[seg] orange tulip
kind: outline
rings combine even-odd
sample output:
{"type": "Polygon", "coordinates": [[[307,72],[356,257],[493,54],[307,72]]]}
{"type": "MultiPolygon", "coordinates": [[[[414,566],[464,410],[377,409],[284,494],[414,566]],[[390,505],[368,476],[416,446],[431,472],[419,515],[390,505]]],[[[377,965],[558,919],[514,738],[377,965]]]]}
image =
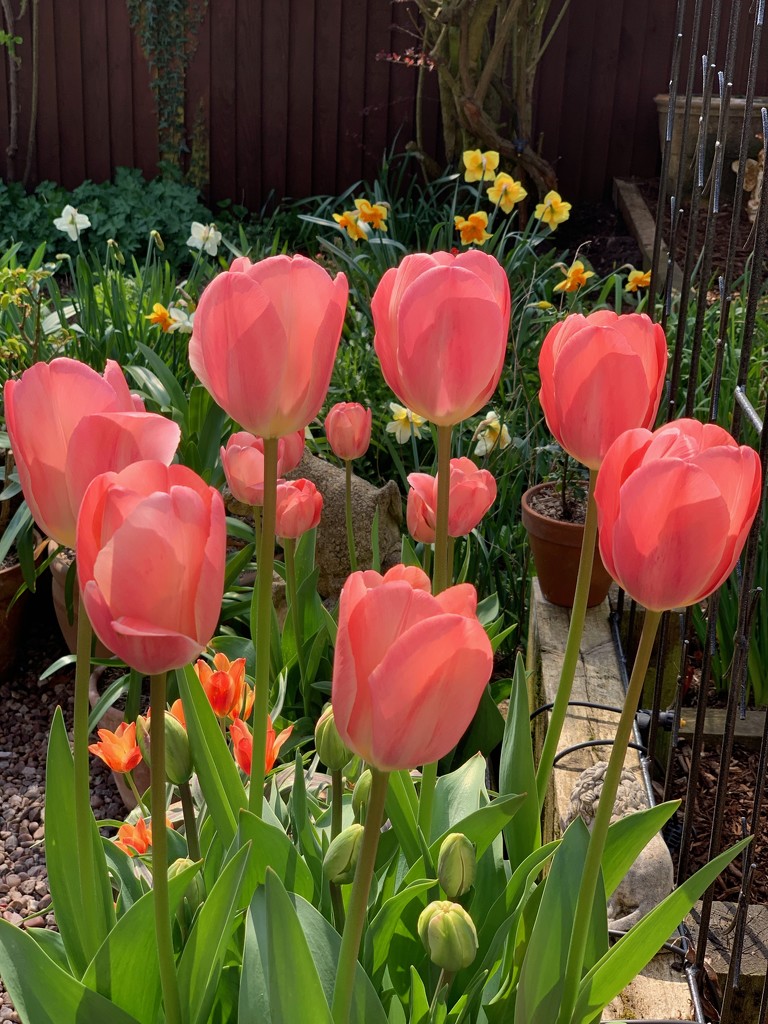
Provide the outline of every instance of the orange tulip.
{"type": "MultiPolygon", "coordinates": [[[[233,752],[238,765],[245,774],[250,776],[251,770],[253,740],[251,731],[242,719],[235,719],[230,726],[230,734],[233,744],[233,752]]],[[[292,733],[293,725],[289,726],[276,735],[270,717],[267,721],[265,771],[269,772],[273,767],[281,748],[292,733]]]]}
{"type": "Polygon", "coordinates": [[[344,743],[368,763],[384,771],[407,769],[438,760],[454,747],[470,723],[492,670],[493,659],[490,642],[476,615],[477,597],[475,588],[468,584],[450,587],[435,597],[428,593],[429,578],[420,570],[397,566],[383,577],[373,570],[351,574],[342,590],[332,686],[332,701],[337,729],[344,743]]]}
{"type": "Polygon", "coordinates": [[[760,459],[753,449],[740,445],[721,427],[683,418],[651,432],[642,428],[625,432],[608,449],[599,472],[595,491],[601,556],[608,571],[632,597],[653,612],[697,603],[722,585],[736,564],[759,505],[761,489],[760,459]]]}
{"type": "MultiPolygon", "coordinates": [[[[450,479],[448,525],[448,536],[459,537],[468,534],[478,525],[496,498],[497,488],[495,479],[489,471],[480,469],[468,458],[457,458],[450,461],[450,479]]],[[[437,497],[437,475],[414,473],[407,476],[410,487],[407,502],[407,522],[409,531],[415,540],[430,544],[435,542],[435,532],[437,497]]]]}
{"type": "Polygon", "coordinates": [[[276,536],[281,538],[296,539],[319,524],[323,505],[323,497],[311,481],[303,479],[278,484],[277,489],[276,522],[276,536]]]}
{"type": "Polygon", "coordinates": [[[347,280],[342,272],[334,279],[318,264],[304,257],[279,255],[254,263],[243,257],[236,259],[228,272],[220,274],[205,288],[197,309],[188,354],[193,371],[223,409],[248,432],[261,437],[277,438],[304,428],[318,413],[326,396],[345,315],[348,291],[347,280]]]}
{"type": "MultiPolygon", "coordinates": [[[[262,506],[264,501],[264,440],[243,430],[230,436],[226,448],[221,447],[221,458],[228,485],[234,497],[240,502],[253,506],[262,506]]],[[[305,444],[304,431],[300,430],[278,440],[278,455],[277,472],[279,477],[295,468],[301,460],[305,444]]]]}
{"type": "Polygon", "coordinates": [[[385,272],[371,302],[375,331],[374,344],[386,382],[405,406],[439,426],[450,426],[475,414],[489,401],[499,381],[505,356],[510,312],[509,284],[505,272],[495,258],[481,251],[468,251],[455,256],[446,252],[407,255],[398,268],[385,272]]]}
{"type": "Polygon", "coordinates": [[[372,411],[357,403],[342,402],[334,405],[329,411],[325,421],[325,431],[329,444],[336,455],[345,461],[359,458],[365,454],[370,444],[372,423],[372,411]]]}
{"type": "Polygon", "coordinates": [[[131,771],[142,761],[142,755],[136,740],[136,722],[129,723],[123,722],[117,728],[115,732],[105,729],[98,729],[99,742],[88,746],[89,751],[99,757],[115,772],[122,773],[131,771]]]}
{"type": "Polygon", "coordinates": [[[177,699],[172,705],[170,709],[170,713],[186,730],[186,724],[183,706],[181,699],[177,699]]]}
{"type": "Polygon", "coordinates": [[[245,658],[236,659],[231,662],[223,652],[217,652],[214,658],[214,669],[203,659],[198,660],[194,667],[215,714],[220,718],[236,716],[242,706],[245,681],[245,658]]]}
{"type": "Polygon", "coordinates": [[[660,403],[667,363],[666,340],[662,328],[643,313],[619,315],[610,311],[601,310],[587,316],[572,314],[553,327],[544,339],[539,358],[541,385],[539,397],[549,428],[562,447],[577,460],[592,469],[598,469],[610,445],[626,430],[638,427],[652,428],[660,403]]]}
{"type": "Polygon", "coordinates": [[[152,837],[151,828],[147,826],[144,818],[140,817],[137,821],[135,826],[125,822],[118,830],[115,844],[130,856],[146,854],[152,843],[152,837]]]}

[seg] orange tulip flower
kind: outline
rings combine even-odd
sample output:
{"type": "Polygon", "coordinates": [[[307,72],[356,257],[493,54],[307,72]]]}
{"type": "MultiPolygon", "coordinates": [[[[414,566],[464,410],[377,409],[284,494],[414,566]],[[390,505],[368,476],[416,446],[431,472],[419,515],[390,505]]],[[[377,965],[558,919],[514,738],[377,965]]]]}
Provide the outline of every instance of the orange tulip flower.
{"type": "Polygon", "coordinates": [[[136,740],[136,722],[127,723],[122,722],[115,732],[105,729],[98,730],[99,742],[88,746],[89,751],[99,757],[114,771],[121,773],[132,771],[142,760],[142,755],[136,740]]]}
{"type": "Polygon", "coordinates": [[[135,826],[128,823],[123,824],[118,830],[117,837],[115,844],[130,856],[143,855],[147,852],[152,843],[151,827],[148,827],[143,817],[139,817],[135,826]]]}
{"type": "MultiPolygon", "coordinates": [[[[252,751],[253,741],[251,732],[247,725],[240,719],[235,719],[230,726],[230,735],[232,739],[235,759],[243,772],[247,775],[251,774],[252,751]]],[[[292,733],[293,725],[289,726],[276,735],[270,718],[268,716],[267,725],[265,769],[268,773],[274,765],[281,748],[292,733]]]]}
{"type": "Polygon", "coordinates": [[[194,668],[216,715],[221,718],[234,717],[234,712],[241,709],[245,682],[245,658],[239,658],[232,662],[220,651],[213,658],[214,668],[200,658],[194,668]]]}
{"type": "Polygon", "coordinates": [[[181,699],[176,699],[170,709],[170,713],[186,730],[186,724],[183,706],[181,699]]]}

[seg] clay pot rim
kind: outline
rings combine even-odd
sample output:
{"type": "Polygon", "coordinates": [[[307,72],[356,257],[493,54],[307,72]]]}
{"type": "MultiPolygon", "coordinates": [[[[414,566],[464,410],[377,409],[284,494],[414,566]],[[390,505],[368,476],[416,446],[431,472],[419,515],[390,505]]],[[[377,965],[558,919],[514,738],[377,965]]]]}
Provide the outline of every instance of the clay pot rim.
{"type": "MultiPolygon", "coordinates": [[[[41,557],[45,551],[48,543],[48,538],[44,536],[36,527],[33,530],[34,537],[38,539],[33,548],[33,558],[36,566],[41,561],[41,557]]],[[[18,561],[10,566],[0,567],[0,573],[4,574],[6,573],[19,572],[21,563],[18,561]]]]}
{"type": "Polygon", "coordinates": [[[549,517],[535,510],[529,503],[529,497],[545,490],[551,490],[557,486],[556,481],[548,481],[534,485],[523,493],[521,500],[521,517],[524,526],[529,533],[533,532],[538,536],[549,536],[552,530],[556,530],[561,539],[561,543],[565,543],[569,546],[580,546],[584,528],[584,523],[573,523],[549,517]]]}

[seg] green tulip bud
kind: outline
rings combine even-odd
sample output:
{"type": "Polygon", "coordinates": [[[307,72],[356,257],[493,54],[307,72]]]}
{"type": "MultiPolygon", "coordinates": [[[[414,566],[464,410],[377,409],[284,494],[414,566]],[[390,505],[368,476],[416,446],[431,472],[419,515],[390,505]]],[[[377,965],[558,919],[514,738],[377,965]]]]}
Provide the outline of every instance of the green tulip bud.
{"type": "Polygon", "coordinates": [[[144,761],[148,767],[151,767],[151,751],[150,728],[150,718],[139,714],[136,720],[136,739],[144,761]]]}
{"type": "Polygon", "coordinates": [[[364,833],[364,827],[359,824],[353,824],[338,835],[331,843],[325,855],[323,863],[323,869],[330,882],[338,885],[347,884],[353,881],[358,861],[364,833]]]}
{"type": "Polygon", "coordinates": [[[189,781],[193,773],[193,764],[189,741],[185,728],[170,712],[166,710],[165,715],[166,766],[166,775],[169,781],[175,785],[180,785],[189,781]]]}
{"type": "MultiPolygon", "coordinates": [[[[203,879],[199,870],[193,877],[182,898],[187,901],[193,912],[203,901],[205,897],[205,888],[203,879]]],[[[168,876],[169,880],[180,874],[187,868],[196,863],[189,858],[179,858],[170,864],[168,870],[168,876]]]]}
{"type": "Polygon", "coordinates": [[[420,916],[418,922],[418,934],[433,963],[447,972],[453,974],[470,965],[475,959],[478,949],[478,939],[474,924],[468,913],[458,904],[447,901],[435,901],[427,906],[420,916]]]}
{"type": "Polygon", "coordinates": [[[348,763],[352,756],[351,752],[344,744],[335,725],[333,709],[329,703],[325,708],[317,722],[315,730],[315,739],[316,749],[321,761],[325,764],[330,771],[339,771],[348,763]]]}
{"type": "Polygon", "coordinates": [[[359,818],[363,807],[367,805],[370,795],[372,780],[372,774],[370,769],[366,769],[360,776],[355,785],[352,796],[352,807],[355,818],[359,818]]]}
{"type": "Polygon", "coordinates": [[[475,847],[463,833],[451,833],[444,840],[440,849],[437,868],[438,881],[450,900],[455,900],[469,891],[475,881],[477,865],[475,847]]]}

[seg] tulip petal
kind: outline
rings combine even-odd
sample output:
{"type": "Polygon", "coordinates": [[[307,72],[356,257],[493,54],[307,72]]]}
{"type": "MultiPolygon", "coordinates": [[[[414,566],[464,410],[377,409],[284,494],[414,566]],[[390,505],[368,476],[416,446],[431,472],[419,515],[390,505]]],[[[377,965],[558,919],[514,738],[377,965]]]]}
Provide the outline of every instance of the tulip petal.
{"type": "Polygon", "coordinates": [[[606,569],[613,578],[618,579],[613,558],[613,533],[619,513],[621,487],[629,474],[640,465],[645,453],[651,444],[654,435],[644,428],[637,428],[621,434],[607,452],[598,473],[594,494],[598,517],[598,531],[601,557],[606,569]]]}

